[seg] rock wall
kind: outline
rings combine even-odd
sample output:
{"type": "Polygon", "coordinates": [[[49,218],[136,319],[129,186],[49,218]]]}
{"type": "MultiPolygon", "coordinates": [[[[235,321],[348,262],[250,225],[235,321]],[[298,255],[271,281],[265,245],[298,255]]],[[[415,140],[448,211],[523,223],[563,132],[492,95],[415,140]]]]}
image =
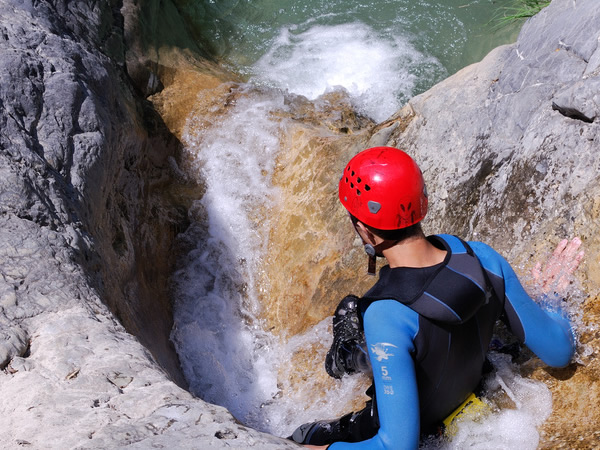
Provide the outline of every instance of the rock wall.
{"type": "MultiPolygon", "coordinates": [[[[171,243],[175,234],[186,222],[186,211],[171,195],[178,185],[173,163],[180,145],[144,96],[160,88],[157,59],[143,56],[152,49],[152,26],[143,28],[135,15],[140,7],[131,1],[85,2],[0,0],[0,336],[0,391],[2,395],[0,434],[3,448],[101,448],[165,446],[171,448],[239,447],[281,448],[281,441],[241,427],[226,411],[196,399],[178,385],[185,385],[169,338],[172,322],[167,282],[172,263],[171,243]],[[135,47],[136,37],[146,44],[135,47]]],[[[145,20],[157,21],[167,2],[142,2],[145,20]]]]}
{"type": "MultiPolygon", "coordinates": [[[[41,268],[55,259],[61,265],[77,267],[116,317],[149,348],[160,363],[181,383],[176,358],[167,338],[171,329],[166,281],[171,262],[167,255],[171,239],[184,216],[169,202],[164,190],[171,182],[167,167],[168,158],[176,155],[178,143],[167,131],[158,115],[132,91],[124,68],[123,21],[118,2],[92,8],[80,3],[65,2],[21,4],[3,1],[2,10],[7,19],[2,21],[2,109],[0,139],[3,175],[1,180],[3,231],[10,243],[25,224],[38,230],[40,248],[63,255],[59,258],[38,258],[39,272],[32,276],[6,278],[7,288],[14,287],[16,303],[29,317],[60,306],[52,300],[37,299],[32,294],[35,285],[50,295],[56,291],[50,281],[57,271],[41,268]],[[155,314],[161,309],[168,314],[155,314]]],[[[11,315],[9,307],[15,305],[6,304],[4,312],[11,315]]],[[[2,358],[5,366],[10,358],[9,353],[2,358]]]]}
{"type": "Polygon", "coordinates": [[[552,235],[578,232],[593,244],[596,226],[593,206],[598,197],[597,171],[600,167],[598,133],[600,118],[600,104],[597,94],[600,83],[600,6],[597,2],[556,0],[551,5],[525,24],[515,45],[501,47],[492,52],[479,64],[468,67],[427,92],[413,99],[401,114],[410,116],[412,121],[404,133],[392,133],[388,142],[402,146],[417,155],[424,169],[435,184],[432,195],[435,228],[450,227],[459,233],[470,236],[477,233],[493,240],[495,245],[512,256],[520,254],[536,234],[547,232],[552,235]],[[439,165],[440,158],[445,158],[447,164],[439,165]]]}

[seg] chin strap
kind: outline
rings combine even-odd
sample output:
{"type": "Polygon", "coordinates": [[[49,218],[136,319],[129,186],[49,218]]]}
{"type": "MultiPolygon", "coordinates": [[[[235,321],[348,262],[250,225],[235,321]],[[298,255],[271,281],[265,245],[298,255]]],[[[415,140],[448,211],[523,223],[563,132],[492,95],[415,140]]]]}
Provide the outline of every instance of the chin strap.
{"type": "Polygon", "coordinates": [[[376,273],[376,257],[383,257],[383,251],[397,244],[400,240],[394,241],[384,241],[374,246],[365,242],[364,249],[368,256],[368,262],[367,273],[373,277],[376,273]]]}
{"type": "Polygon", "coordinates": [[[368,261],[367,274],[372,275],[370,276],[375,276],[376,272],[376,260],[377,256],[376,252],[375,247],[370,244],[364,244],[364,249],[368,256],[368,261]]]}

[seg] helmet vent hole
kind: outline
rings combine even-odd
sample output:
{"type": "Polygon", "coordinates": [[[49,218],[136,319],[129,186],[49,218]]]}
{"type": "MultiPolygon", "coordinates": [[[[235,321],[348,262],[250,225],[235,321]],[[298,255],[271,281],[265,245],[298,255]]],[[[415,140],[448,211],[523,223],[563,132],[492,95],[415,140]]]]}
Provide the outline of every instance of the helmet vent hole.
{"type": "Polygon", "coordinates": [[[361,191],[357,189],[357,190],[356,192],[359,197],[361,195],[361,191]]]}
{"type": "Polygon", "coordinates": [[[348,181],[348,177],[347,178],[346,176],[345,181],[347,184],[349,180],[348,181]]]}
{"type": "Polygon", "coordinates": [[[355,173],[353,170],[351,173],[351,176],[354,176],[355,174],[355,173]]]}
{"type": "Polygon", "coordinates": [[[369,185],[365,185],[364,187],[365,191],[369,191],[371,189],[369,185]]]}
{"type": "Polygon", "coordinates": [[[351,182],[350,185],[351,188],[354,188],[354,183],[351,182]]]}
{"type": "Polygon", "coordinates": [[[359,176],[356,181],[358,182],[356,183],[361,183],[361,179],[359,176]]]}

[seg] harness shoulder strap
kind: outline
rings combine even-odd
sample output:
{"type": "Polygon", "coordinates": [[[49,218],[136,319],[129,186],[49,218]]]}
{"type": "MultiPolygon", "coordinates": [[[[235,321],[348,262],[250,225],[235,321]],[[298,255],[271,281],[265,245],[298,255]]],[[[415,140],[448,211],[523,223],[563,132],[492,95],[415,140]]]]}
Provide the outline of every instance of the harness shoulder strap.
{"type": "Polygon", "coordinates": [[[486,297],[486,304],[493,298],[499,299],[492,284],[486,269],[483,266],[479,258],[475,253],[469,244],[461,238],[454,235],[462,244],[469,255],[477,259],[482,271],[486,286],[485,285],[486,297]]]}

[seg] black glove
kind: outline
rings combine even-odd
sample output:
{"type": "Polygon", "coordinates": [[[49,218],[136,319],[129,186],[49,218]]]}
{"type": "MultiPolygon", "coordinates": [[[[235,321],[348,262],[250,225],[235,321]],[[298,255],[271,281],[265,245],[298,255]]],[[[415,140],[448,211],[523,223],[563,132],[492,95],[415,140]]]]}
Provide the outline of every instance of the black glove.
{"type": "Polygon", "coordinates": [[[358,305],[359,298],[354,295],[348,295],[338,304],[333,317],[333,342],[331,347],[327,354],[325,362],[325,369],[330,376],[337,379],[341,378],[344,373],[352,374],[360,370],[356,365],[357,357],[355,353],[361,353],[364,360],[366,353],[364,349],[366,346],[364,334],[359,318],[358,305]]]}

